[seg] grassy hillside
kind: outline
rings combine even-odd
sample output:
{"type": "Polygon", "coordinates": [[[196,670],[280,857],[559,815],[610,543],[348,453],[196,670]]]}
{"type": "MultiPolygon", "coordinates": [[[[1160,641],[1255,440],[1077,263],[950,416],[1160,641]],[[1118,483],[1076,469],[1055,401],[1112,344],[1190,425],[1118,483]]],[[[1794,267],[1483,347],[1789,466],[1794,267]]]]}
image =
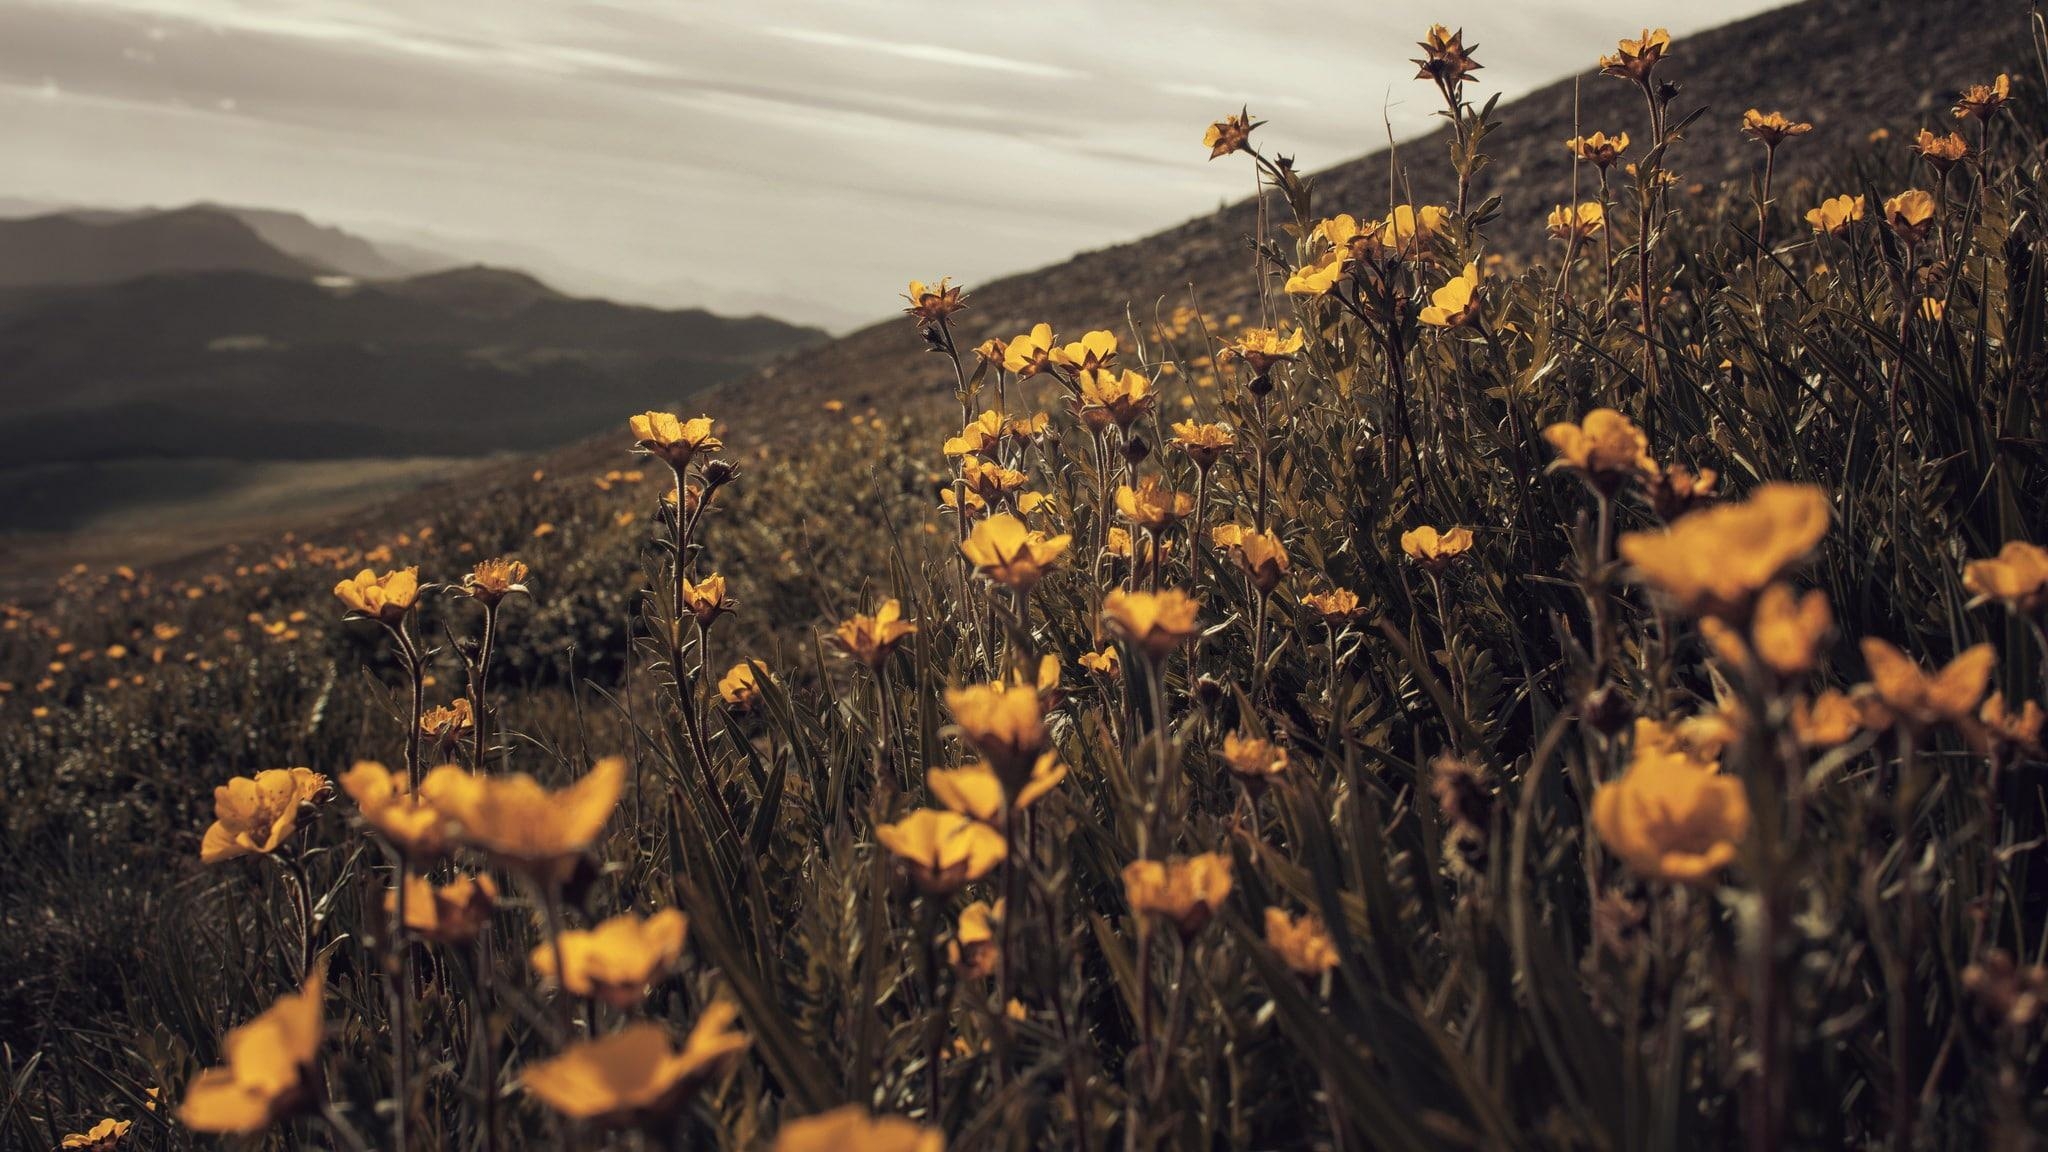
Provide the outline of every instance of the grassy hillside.
{"type": "MultiPolygon", "coordinates": [[[[910,316],[755,375],[670,418],[621,407],[602,441],[482,471],[373,513],[162,570],[88,566],[0,623],[0,1138],[30,1148],[93,1128],[141,1147],[547,1148],[1614,1149],[2033,1149],[2048,1121],[2042,1026],[2048,577],[2044,263],[2042,26],[2000,6],[1812,3],[1684,43],[1623,43],[1585,92],[1640,165],[1545,237],[1536,157],[1561,152],[1555,90],[1490,112],[1443,29],[1426,50],[1465,149],[1404,149],[1414,201],[1388,211],[1370,160],[1308,183],[1272,159],[1284,126],[1218,122],[1203,148],[1271,183],[1261,202],[1147,241],[987,288],[911,285],[910,316]],[[1821,96],[1745,122],[1796,55],[1821,96]],[[1968,155],[1944,170],[1908,142],[1917,124],[1960,132],[1968,155]],[[1719,86],[1732,104],[1689,120],[1694,95],[1719,86]]],[[[489,315],[527,286],[459,279],[432,294],[489,315]]]]}

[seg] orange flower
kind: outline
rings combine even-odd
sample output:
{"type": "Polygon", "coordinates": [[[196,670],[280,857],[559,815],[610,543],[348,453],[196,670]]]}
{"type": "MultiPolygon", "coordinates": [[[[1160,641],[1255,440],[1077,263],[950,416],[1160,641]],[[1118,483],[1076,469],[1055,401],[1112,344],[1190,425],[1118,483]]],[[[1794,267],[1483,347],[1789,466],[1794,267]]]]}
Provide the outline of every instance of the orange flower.
{"type": "Polygon", "coordinates": [[[2048,599],[2048,549],[2023,541],[2013,540],[2004,544],[1996,558],[1972,561],[1965,564],[1962,581],[1966,589],[1975,595],[1974,605],[1996,600],[2006,605],[2010,611],[2028,613],[2035,611],[2048,599]]]}
{"type": "Polygon", "coordinates": [[[1182,421],[1172,425],[1173,435],[1168,442],[1185,451],[1198,469],[1205,471],[1236,443],[1234,433],[1229,425],[1221,423],[1204,424],[1191,421],[1182,421]]]}
{"type": "Polygon", "coordinates": [[[1864,711],[1857,702],[1839,690],[1828,689],[1810,701],[1803,697],[1795,700],[1791,720],[1794,733],[1801,745],[1808,748],[1834,747],[1850,740],[1863,725],[1864,711]]]}
{"type": "Polygon", "coordinates": [[[342,581],[335,586],[334,592],[350,612],[388,624],[396,624],[416,604],[419,588],[416,567],[408,567],[378,575],[366,567],[354,577],[342,581]]]}
{"type": "Polygon", "coordinates": [[[751,1040],[735,1028],[739,1011],[729,1002],[718,1000],[705,1009],[680,1050],[675,1049],[667,1028],[649,1021],[636,1021],[605,1037],[571,1044],[554,1058],[526,1067],[518,1077],[523,1088],[563,1116],[611,1127],[651,1121],[672,1113],[685,1097],[730,1066],[751,1040]]]}
{"type": "Polygon", "coordinates": [[[1142,416],[1151,412],[1157,403],[1151,380],[1134,371],[1109,368],[1089,368],[1081,371],[1079,378],[1079,396],[1082,413],[1101,412],[1125,431],[1142,416]]]}
{"type": "Polygon", "coordinates": [[[910,304],[903,312],[915,319],[920,328],[927,328],[945,323],[950,316],[964,309],[966,296],[962,288],[949,285],[950,277],[944,277],[934,285],[912,280],[903,296],[910,304]]]}
{"type": "Polygon", "coordinates": [[[1155,661],[1198,633],[1197,617],[1200,604],[1178,589],[1170,589],[1157,593],[1119,589],[1110,590],[1102,604],[1103,623],[1110,633],[1136,646],[1155,661]]]}
{"type": "Polygon", "coordinates": [[[1750,108],[1743,114],[1742,129],[1743,133],[1773,149],[1789,138],[1806,134],[1812,131],[1813,125],[1809,123],[1790,121],[1783,113],[1776,111],[1766,114],[1755,108],[1750,108]]]}
{"type": "Polygon", "coordinates": [[[974,422],[967,424],[959,435],[948,439],[943,446],[943,453],[948,456],[979,455],[985,453],[997,443],[1003,431],[1003,422],[1000,414],[991,409],[983,412],[974,422]]]}
{"type": "Polygon", "coordinates": [[[2011,101],[2011,88],[2009,76],[2001,72],[1991,85],[1972,85],[1958,99],[1952,110],[1956,119],[1974,118],[1987,121],[1992,118],[2011,101]]]}
{"type": "Polygon", "coordinates": [[[713,435],[713,421],[708,415],[684,420],[672,413],[650,411],[631,417],[629,424],[637,447],[662,459],[678,472],[686,468],[697,451],[716,452],[724,447],[722,440],[713,435]]]}
{"type": "Polygon", "coordinates": [[[1653,31],[1644,30],[1639,39],[1620,39],[1616,54],[1601,56],[1599,66],[1603,74],[1628,79],[1647,88],[1657,65],[1668,53],[1670,46],[1670,35],[1665,29],[1660,28],[1653,31]]]}
{"type": "Polygon", "coordinates": [[[1340,588],[1326,592],[1306,595],[1301,598],[1302,604],[1321,618],[1324,624],[1334,630],[1341,627],[1358,614],[1361,604],[1355,592],[1340,588]]]}
{"type": "Polygon", "coordinates": [[[1844,232],[1853,224],[1861,221],[1865,215],[1865,197],[1843,195],[1824,200],[1815,208],[1807,212],[1805,219],[1815,231],[1831,235],[1839,235],[1844,232]]]}
{"type": "Polygon", "coordinates": [[[77,1150],[81,1152],[115,1152],[132,1127],[132,1122],[106,1118],[101,1120],[85,1133],[75,1133],[64,1136],[58,1147],[62,1150],[77,1150]]]}
{"type": "Polygon", "coordinates": [[[718,682],[717,689],[721,698],[730,709],[737,713],[749,712],[759,704],[761,697],[760,678],[767,674],[763,671],[757,671],[757,662],[744,662],[733,665],[718,682]]]}
{"type": "Polygon", "coordinates": [[[1084,334],[1080,340],[1053,348],[1050,354],[1052,363],[1075,373],[1106,369],[1114,365],[1118,350],[1117,340],[1114,333],[1108,330],[1093,330],[1084,334]]]}
{"type": "Polygon", "coordinates": [[[1038,686],[998,681],[946,689],[945,698],[963,737],[984,757],[1013,793],[1021,792],[1036,769],[1041,754],[1045,752],[1048,740],[1038,686]]]}
{"type": "Polygon", "coordinates": [[[324,988],[324,966],[315,968],[299,992],[282,996],[260,1016],[230,1031],[220,1045],[228,1063],[204,1071],[190,1084],[177,1118],[194,1132],[248,1134],[257,1132],[311,1104],[313,1091],[308,1083],[324,1030],[321,1007],[324,988]]]}
{"type": "MultiPolygon", "coordinates": [[[[927,774],[927,782],[934,798],[945,808],[997,827],[1003,825],[1005,789],[1002,778],[989,764],[977,763],[958,769],[931,769],[927,774]]],[[[1037,757],[1028,779],[1018,791],[1009,806],[1022,811],[1048,793],[1064,779],[1068,769],[1058,762],[1056,752],[1046,752],[1037,757]]]]}
{"type": "Polygon", "coordinates": [[[2026,700],[2018,711],[2010,710],[2002,692],[1993,692],[1985,701],[1977,716],[1984,730],[1982,735],[1995,745],[2003,745],[2037,754],[2042,750],[2041,735],[2046,717],[2036,701],[2026,700]]]}
{"type": "Polygon", "coordinates": [[[266,855],[276,850],[296,829],[301,808],[318,800],[328,789],[328,778],[303,767],[259,771],[253,778],[237,776],[215,790],[215,822],[205,831],[200,854],[202,863],[211,864],[247,855],[266,855]]]}
{"type": "Polygon", "coordinates": [[[1243,537],[1236,552],[1240,563],[1250,577],[1255,588],[1263,595],[1270,595],[1287,573],[1290,562],[1285,546],[1278,534],[1271,531],[1249,533],[1243,537]]]}
{"type": "Polygon", "coordinates": [[[1430,568],[1439,568],[1470,551],[1474,543],[1471,530],[1459,526],[1441,533],[1433,527],[1425,525],[1403,533],[1399,540],[1403,552],[1412,559],[1430,568]]]}
{"type": "Polygon", "coordinates": [[[1314,978],[1336,967],[1339,962],[1339,957],[1321,919],[1313,914],[1293,917],[1279,907],[1269,907],[1264,911],[1265,940],[1287,967],[1299,975],[1314,978]]]}
{"type": "Polygon", "coordinates": [[[681,581],[682,607],[694,616],[701,627],[709,628],[720,615],[737,608],[737,602],[727,597],[725,577],[712,573],[700,581],[692,582],[686,578],[681,581]]]}
{"type": "Polygon", "coordinates": [[[1470,75],[1483,67],[1472,58],[1471,53],[1477,49],[1477,44],[1468,47],[1462,44],[1463,29],[1453,33],[1440,24],[1434,24],[1424,40],[1417,43],[1425,52],[1424,58],[1412,60],[1419,68],[1417,79],[1431,79],[1448,88],[1462,84],[1470,75]]]}
{"type": "Polygon", "coordinates": [[[1761,663],[1785,678],[1805,675],[1815,667],[1821,647],[1832,630],[1833,624],[1827,595],[1818,590],[1810,590],[1801,598],[1788,585],[1780,583],[1768,586],[1757,600],[1752,620],[1750,643],[1745,643],[1739,630],[1710,615],[1701,621],[1702,632],[1723,658],[1740,665],[1752,652],[1761,663]]]}
{"type": "Polygon", "coordinates": [[[1687,753],[1639,743],[1626,773],[1595,791],[1593,810],[1594,829],[1602,841],[1633,870],[1645,877],[1691,883],[1709,883],[1715,873],[1733,861],[1750,824],[1750,812],[1742,782],[1720,774],[1718,764],[1700,761],[1687,753]]]}
{"type": "Polygon", "coordinates": [[[930,895],[947,896],[966,884],[985,876],[1007,857],[1007,846],[1004,836],[987,825],[959,813],[934,809],[921,809],[900,821],[875,828],[876,839],[906,865],[919,888],[930,895]]]}
{"type": "Polygon", "coordinates": [[[1594,164],[1604,170],[1617,163],[1630,146],[1630,138],[1625,131],[1611,138],[1599,131],[1589,136],[1573,137],[1565,142],[1565,147],[1582,162],[1594,164]]]}
{"type": "Polygon", "coordinates": [[[1683,518],[1662,532],[1625,534],[1618,549],[1642,580],[1668,594],[1684,611],[1736,621],[1746,619],[1751,598],[1809,555],[1827,533],[1831,511],[1826,492],[1815,486],[1774,483],[1761,486],[1745,503],[1719,505],[1683,518]]]}
{"type": "Polygon", "coordinates": [[[1000,899],[993,904],[979,900],[971,903],[961,911],[953,938],[948,944],[948,960],[968,978],[985,979],[996,974],[1000,957],[995,928],[1003,918],[1004,902],[1000,899]]]}
{"type": "Polygon", "coordinates": [[[1345,276],[1351,258],[1348,252],[1337,248],[1294,270],[1284,284],[1284,289],[1288,294],[1318,297],[1329,294],[1345,276]]]}
{"type": "MultiPolygon", "coordinates": [[[[409,873],[405,879],[405,928],[421,938],[446,945],[466,945],[474,941],[487,923],[500,893],[490,875],[462,876],[439,888],[423,877],[409,873]]],[[[387,917],[397,917],[397,894],[396,889],[386,892],[384,908],[387,917]]]]}
{"type": "Polygon", "coordinates": [[[917,631],[917,624],[901,620],[902,608],[898,599],[890,598],[882,603],[873,615],[858,614],[839,624],[827,640],[840,649],[843,654],[859,660],[872,668],[879,668],[889,657],[902,640],[917,631]]]}
{"type": "Polygon", "coordinates": [[[1943,722],[1966,723],[1984,696],[1997,655],[1990,644],[1978,644],[1966,650],[1940,671],[1930,675],[1921,665],[1887,642],[1875,637],[1864,637],[1860,645],[1872,678],[1869,687],[1877,706],[1868,718],[1872,727],[1885,727],[1894,721],[1918,728],[1943,722]]]}
{"type": "Polygon", "coordinates": [[[960,550],[977,571],[995,582],[1028,593],[1068,549],[1071,543],[1071,535],[1048,536],[1044,533],[1028,529],[1022,521],[1010,513],[1001,513],[978,522],[967,540],[961,543],[960,550]]]}
{"type": "Polygon", "coordinates": [[[1204,133],[1203,146],[1209,149],[1209,158],[1213,159],[1243,150],[1248,147],[1250,133],[1265,122],[1251,119],[1247,109],[1242,108],[1239,114],[1227,116],[1224,120],[1212,123],[1204,133]]]}
{"type": "Polygon", "coordinates": [[[1453,277],[1431,295],[1431,303],[1421,309],[1418,318],[1421,323],[1437,327],[1456,328],[1472,322],[1481,316],[1480,305],[1477,293],[1481,277],[1476,264],[1468,264],[1460,275],[1453,277]]]}
{"type": "Polygon", "coordinates": [[[403,775],[391,773],[381,762],[359,761],[341,779],[342,788],[358,805],[365,821],[404,855],[414,861],[430,860],[444,852],[447,842],[447,817],[439,810],[411,792],[403,775]]]}
{"type": "Polygon", "coordinates": [[[1560,455],[1552,467],[1567,467],[1579,472],[1589,486],[1609,495],[1625,480],[1656,472],[1656,462],[1649,456],[1647,436],[1626,416],[1612,408],[1591,409],[1579,424],[1564,422],[1552,424],[1543,431],[1543,437],[1560,455]]]}
{"type": "Polygon", "coordinates": [[[1195,502],[1192,496],[1164,486],[1157,474],[1149,474],[1141,479],[1137,488],[1120,484],[1115,496],[1118,512],[1127,520],[1140,527],[1157,532],[1170,527],[1193,512],[1195,502]]]}
{"type": "Polygon", "coordinates": [[[1970,150],[1968,142],[1961,134],[1952,132],[1939,137],[1929,129],[1922,129],[1917,135],[1914,146],[1915,150],[1938,175],[1945,175],[1968,157],[1970,150]]]}
{"type": "Polygon", "coordinates": [[[1279,362],[1290,360],[1303,346],[1303,334],[1299,328],[1289,331],[1283,328],[1250,328],[1245,330],[1223,350],[1222,354],[1240,359],[1257,375],[1264,376],[1279,362]]]}
{"type": "Polygon", "coordinates": [[[1122,873],[1127,899],[1134,915],[1158,917],[1174,924],[1184,939],[1190,938],[1206,925],[1227,898],[1232,887],[1232,857],[1218,853],[1207,853],[1191,857],[1174,857],[1168,860],[1137,860],[1126,866],[1122,873]]]}
{"type": "Polygon", "coordinates": [[[923,1128],[904,1118],[893,1116],[872,1117],[858,1104],[849,1104],[818,1115],[790,1121],[784,1124],[776,1139],[773,1152],[945,1152],[945,1138],[940,1130],[923,1128]]]}
{"type": "Polygon", "coordinates": [[[1249,733],[1232,732],[1225,735],[1222,751],[1224,760],[1233,773],[1249,781],[1263,782],[1266,778],[1278,775],[1287,770],[1289,763],[1288,753],[1284,747],[1263,737],[1249,733]]]}
{"type": "Polygon", "coordinates": [[[1549,234],[1554,238],[1572,241],[1583,241],[1598,235],[1604,226],[1604,207],[1596,201],[1588,201],[1572,206],[1560,205],[1553,209],[1549,216],[1547,224],[1549,234]]]}
{"type": "Polygon", "coordinates": [[[1937,200],[1924,190],[1912,189],[1885,200],[1884,215],[1887,223],[1906,243],[1915,244],[1922,240],[1933,227],[1938,210],[1937,200]]]}
{"type": "Polygon", "coordinates": [[[1120,659],[1117,648],[1107,647],[1099,651],[1085,652],[1077,660],[1082,668],[1112,678],[1117,677],[1120,673],[1120,659]]]}
{"type": "Polygon", "coordinates": [[[687,920],[681,912],[670,907],[643,919],[630,913],[607,919],[592,929],[563,931],[558,941],[544,942],[532,950],[529,961],[540,978],[578,996],[595,997],[623,1012],[635,1008],[645,999],[649,986],[666,976],[680,957],[687,930],[687,920]],[[559,947],[562,976],[557,976],[556,955],[559,947]]]}
{"type": "Polygon", "coordinates": [[[1051,354],[1056,345],[1053,330],[1049,324],[1039,323],[1029,333],[1012,338],[1003,345],[1002,364],[1005,369],[1015,374],[1021,379],[1029,379],[1048,371],[1051,354]]]}
{"type": "Polygon", "coordinates": [[[560,880],[604,829],[626,784],[627,763],[622,757],[599,759],[581,779],[563,789],[550,791],[525,773],[494,777],[473,775],[455,765],[435,768],[422,783],[421,795],[457,825],[463,838],[507,866],[544,879],[560,880]]]}

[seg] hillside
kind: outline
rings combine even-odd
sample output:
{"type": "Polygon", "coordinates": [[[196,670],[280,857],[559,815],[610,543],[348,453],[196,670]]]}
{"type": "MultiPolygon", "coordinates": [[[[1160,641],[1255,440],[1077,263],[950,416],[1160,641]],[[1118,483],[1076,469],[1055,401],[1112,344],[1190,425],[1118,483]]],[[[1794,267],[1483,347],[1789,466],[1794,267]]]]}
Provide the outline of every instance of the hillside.
{"type": "Polygon", "coordinates": [[[62,212],[16,220],[0,220],[0,289],[32,285],[100,285],[163,273],[229,270],[302,280],[332,270],[325,265],[295,257],[269,243],[249,224],[228,213],[199,207],[137,215],[109,215],[62,212]]]}
{"type": "MultiPolygon", "coordinates": [[[[2005,0],[1811,0],[1679,40],[1664,73],[1683,85],[1675,109],[1709,109],[1674,151],[1673,163],[1683,179],[1718,190],[1724,180],[1745,188],[1762,151],[1737,131],[1744,108],[1780,109],[1815,124],[1815,131],[1780,154],[1780,190],[1836,165],[1875,128],[1888,126],[1896,143],[1924,125],[1947,123],[1947,100],[1959,82],[2032,66],[2032,51],[2019,36],[2025,12],[2005,0]]],[[[1145,319],[1163,295],[1168,312],[1196,286],[1204,308],[1221,313],[1250,304],[1249,247],[1256,211],[1248,200],[1147,237],[989,283],[969,285],[972,309],[961,317],[966,343],[1013,334],[1052,317],[1064,332],[1125,325],[1126,308],[1145,319]]],[[[1641,96],[1631,84],[1587,71],[1499,107],[1504,127],[1485,142],[1494,162],[1476,179],[1474,200],[1501,195],[1503,218],[1489,231],[1494,248],[1524,254],[1543,252],[1543,217],[1569,195],[1574,99],[1584,131],[1644,133],[1641,96]]],[[[950,370],[901,338],[901,321],[891,318],[807,351],[764,376],[734,382],[720,410],[734,420],[809,396],[841,396],[849,402],[894,402],[907,392],[950,392],[950,370]]],[[[1417,203],[1445,201],[1451,192],[1445,130],[1323,170],[1315,178],[1321,212],[1382,213],[1389,202],[1389,180],[1397,171],[1417,203]]],[[[1278,114],[1260,136],[1262,148],[1288,152],[1286,117],[1278,114]]],[[[1189,125],[1188,163],[1201,164],[1200,125],[1189,125]]],[[[1362,108],[1360,140],[1379,135],[1378,121],[1362,108]]],[[[1474,25],[1468,37],[1491,49],[1484,27],[1474,25]]],[[[904,273],[933,279],[946,269],[906,269],[904,273]]],[[[1617,14],[1615,32],[1633,35],[1634,27],[1617,14]]],[[[1315,170],[1319,157],[1301,156],[1302,165],[1315,170]]],[[[1477,75],[1482,100],[1487,73],[1477,75]]]]}

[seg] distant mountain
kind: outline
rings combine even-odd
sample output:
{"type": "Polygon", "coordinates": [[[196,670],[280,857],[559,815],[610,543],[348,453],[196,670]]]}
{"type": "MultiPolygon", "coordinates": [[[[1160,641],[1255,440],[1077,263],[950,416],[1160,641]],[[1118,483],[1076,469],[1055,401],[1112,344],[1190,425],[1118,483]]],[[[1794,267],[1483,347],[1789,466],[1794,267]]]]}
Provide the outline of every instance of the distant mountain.
{"type": "Polygon", "coordinates": [[[758,318],[731,320],[700,311],[665,311],[566,296],[521,273],[474,267],[391,282],[277,276],[239,270],[154,275],[112,284],[0,288],[0,469],[146,458],[302,459],[473,455],[549,448],[616,422],[635,408],[668,402],[824,338],[820,331],[758,318]]]}
{"type": "Polygon", "coordinates": [[[229,213],[198,208],[105,218],[66,212],[0,222],[0,287],[109,284],[155,274],[229,270],[304,280],[331,271],[328,266],[290,255],[265,240],[251,225],[229,213]]]}
{"type": "Polygon", "coordinates": [[[300,214],[281,210],[201,203],[194,208],[222,212],[241,220],[266,242],[290,256],[347,275],[369,279],[394,279],[444,269],[461,261],[402,246],[384,246],[340,228],[319,224],[300,214]]]}

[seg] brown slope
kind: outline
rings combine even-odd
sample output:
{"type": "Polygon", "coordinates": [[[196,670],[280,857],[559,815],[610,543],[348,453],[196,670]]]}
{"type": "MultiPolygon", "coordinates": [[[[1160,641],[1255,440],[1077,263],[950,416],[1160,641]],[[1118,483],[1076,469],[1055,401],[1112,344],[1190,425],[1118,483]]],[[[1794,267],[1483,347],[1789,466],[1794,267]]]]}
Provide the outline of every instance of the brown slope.
{"type": "MultiPolygon", "coordinates": [[[[2024,6],[2003,0],[1810,0],[1682,39],[1660,75],[1683,86],[1676,109],[1709,108],[1675,152],[1671,165],[1690,181],[1746,180],[1761,151],[1737,131],[1742,110],[1752,106],[1783,110],[1815,124],[1816,132],[1782,150],[1780,169],[1788,181],[1822,172],[1879,126],[1898,132],[1948,122],[1948,100],[1957,87],[2029,66],[2024,6]]],[[[1147,317],[1162,294],[1183,304],[1189,284],[1199,289],[1205,309],[1241,307],[1248,302],[1253,203],[1248,200],[1134,242],[1076,256],[1063,263],[970,288],[972,309],[960,317],[964,346],[1051,319],[1064,334],[1122,324],[1127,308],[1147,317]]],[[[1503,127],[1486,141],[1494,162],[1477,179],[1473,199],[1501,195],[1503,218],[1492,227],[1492,244],[1514,251],[1542,243],[1542,217],[1568,196],[1571,164],[1561,142],[1573,134],[1575,87],[1585,130],[1644,132],[1641,96],[1631,84],[1589,71],[1499,107],[1503,127]]],[[[839,397],[855,404],[951,390],[950,368],[925,352],[900,317],[805,351],[702,399],[730,421],[748,424],[816,398],[839,397]]],[[[1326,170],[1317,176],[1317,203],[1321,211],[1381,212],[1387,205],[1390,161],[1398,159],[1419,202],[1448,200],[1447,129],[1400,146],[1397,158],[1383,150],[1326,170]]],[[[1512,46],[1488,44],[1484,27],[1466,29],[1484,57],[1512,46]]],[[[1204,163],[1200,149],[1189,147],[1189,164],[1204,163]]],[[[1588,44],[1589,60],[1613,45],[1588,44]]],[[[1636,32],[1617,16],[1617,33],[1636,32]]]]}

